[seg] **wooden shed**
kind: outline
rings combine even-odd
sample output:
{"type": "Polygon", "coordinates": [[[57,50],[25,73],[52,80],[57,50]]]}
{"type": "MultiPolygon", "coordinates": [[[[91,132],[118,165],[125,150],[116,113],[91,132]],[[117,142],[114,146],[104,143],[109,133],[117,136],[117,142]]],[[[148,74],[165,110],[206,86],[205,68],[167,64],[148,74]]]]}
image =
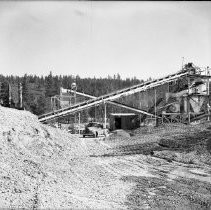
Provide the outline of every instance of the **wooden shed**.
{"type": "Polygon", "coordinates": [[[130,130],[134,129],[139,127],[140,125],[139,115],[132,113],[111,113],[110,116],[110,129],[113,130],[119,129],[130,130]]]}

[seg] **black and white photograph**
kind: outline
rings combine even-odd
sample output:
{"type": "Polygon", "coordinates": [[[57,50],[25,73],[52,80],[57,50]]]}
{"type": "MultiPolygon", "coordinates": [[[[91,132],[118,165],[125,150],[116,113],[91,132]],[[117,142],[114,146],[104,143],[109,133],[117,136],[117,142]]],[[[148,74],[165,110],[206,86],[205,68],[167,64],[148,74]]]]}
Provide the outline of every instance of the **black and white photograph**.
{"type": "Polygon", "coordinates": [[[163,210],[167,209],[182,210],[211,209],[211,35],[211,1],[116,1],[26,0],[0,0],[0,209],[26,209],[43,210],[47,209],[100,210],[122,209],[129,210],[154,209],[163,210]]]}

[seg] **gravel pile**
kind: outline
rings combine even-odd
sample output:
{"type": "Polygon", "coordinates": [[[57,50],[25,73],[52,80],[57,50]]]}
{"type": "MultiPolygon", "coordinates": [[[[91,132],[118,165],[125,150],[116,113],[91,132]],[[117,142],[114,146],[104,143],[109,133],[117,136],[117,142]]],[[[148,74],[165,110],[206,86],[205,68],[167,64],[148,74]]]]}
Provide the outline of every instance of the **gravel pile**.
{"type": "Polygon", "coordinates": [[[36,117],[29,112],[0,107],[0,202],[0,208],[49,209],[68,209],[108,209],[125,208],[124,200],[131,184],[125,184],[111,173],[107,171],[106,167],[99,165],[97,157],[105,153],[109,148],[95,139],[81,138],[56,128],[54,128],[41,124],[36,117]]]}
{"type": "Polygon", "coordinates": [[[36,208],[38,204],[38,193],[39,185],[47,178],[51,177],[50,166],[56,165],[60,165],[59,169],[64,168],[68,165],[68,161],[74,160],[80,158],[84,158],[89,155],[80,143],[80,139],[73,137],[64,131],[52,128],[39,123],[37,117],[29,112],[0,107],[0,187],[0,208],[36,208]]]}

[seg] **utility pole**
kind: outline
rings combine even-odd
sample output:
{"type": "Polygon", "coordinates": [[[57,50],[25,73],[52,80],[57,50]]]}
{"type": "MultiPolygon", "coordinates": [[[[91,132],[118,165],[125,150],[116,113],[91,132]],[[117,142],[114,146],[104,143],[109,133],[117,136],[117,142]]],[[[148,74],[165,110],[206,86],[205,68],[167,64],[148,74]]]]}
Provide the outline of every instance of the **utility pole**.
{"type": "MultiPolygon", "coordinates": [[[[209,83],[209,77],[208,77],[207,82],[207,93],[208,97],[207,95],[208,101],[207,105],[208,113],[208,121],[210,121],[210,102],[209,104],[210,96],[209,98],[210,92],[209,85],[210,81],[209,83]]],[[[207,76],[208,76],[210,76],[209,67],[207,67],[207,76]]]]}
{"type": "MultiPolygon", "coordinates": [[[[77,91],[76,79],[73,80],[75,81],[71,84],[71,88],[74,92],[74,97],[73,95],[74,99],[74,105],[76,105],[76,89],[77,91]]],[[[76,113],[74,118],[75,124],[76,122],[76,113]]]]}
{"type": "Polygon", "coordinates": [[[11,107],[12,96],[11,91],[11,85],[8,83],[9,97],[9,107],[11,107]]]}
{"type": "Polygon", "coordinates": [[[22,87],[22,83],[19,83],[19,108],[22,109],[23,107],[23,96],[22,87]]]}

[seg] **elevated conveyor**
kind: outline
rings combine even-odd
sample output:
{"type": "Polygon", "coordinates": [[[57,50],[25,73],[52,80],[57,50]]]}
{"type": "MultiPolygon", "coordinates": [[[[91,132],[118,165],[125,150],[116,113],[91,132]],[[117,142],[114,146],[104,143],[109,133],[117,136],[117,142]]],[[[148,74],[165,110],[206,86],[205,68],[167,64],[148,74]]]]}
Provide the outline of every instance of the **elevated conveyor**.
{"type": "MultiPolygon", "coordinates": [[[[156,115],[147,112],[143,110],[127,105],[116,101],[107,101],[106,103],[117,106],[123,108],[130,110],[134,112],[140,113],[143,114],[154,117],[156,115]]],[[[82,96],[88,97],[94,99],[98,98],[97,97],[87,94],[79,92],[76,91],[75,93],[82,96]]],[[[74,91],[72,90],[69,91],[72,93],[74,93],[74,91]]]]}
{"type": "MultiPolygon", "coordinates": [[[[188,70],[184,70],[173,74],[172,74],[162,78],[136,85],[123,89],[115,91],[111,93],[95,98],[89,100],[75,105],[64,109],[60,109],[53,112],[50,112],[46,114],[39,116],[38,118],[40,122],[44,122],[56,119],[57,118],[68,115],[73,113],[78,112],[96,105],[110,101],[114,101],[116,99],[121,97],[130,95],[138,92],[145,91],[147,90],[172,81],[181,77],[186,76],[189,74],[191,74],[188,70]]],[[[151,114],[143,111],[143,114],[149,115],[153,115],[151,114]]]]}

